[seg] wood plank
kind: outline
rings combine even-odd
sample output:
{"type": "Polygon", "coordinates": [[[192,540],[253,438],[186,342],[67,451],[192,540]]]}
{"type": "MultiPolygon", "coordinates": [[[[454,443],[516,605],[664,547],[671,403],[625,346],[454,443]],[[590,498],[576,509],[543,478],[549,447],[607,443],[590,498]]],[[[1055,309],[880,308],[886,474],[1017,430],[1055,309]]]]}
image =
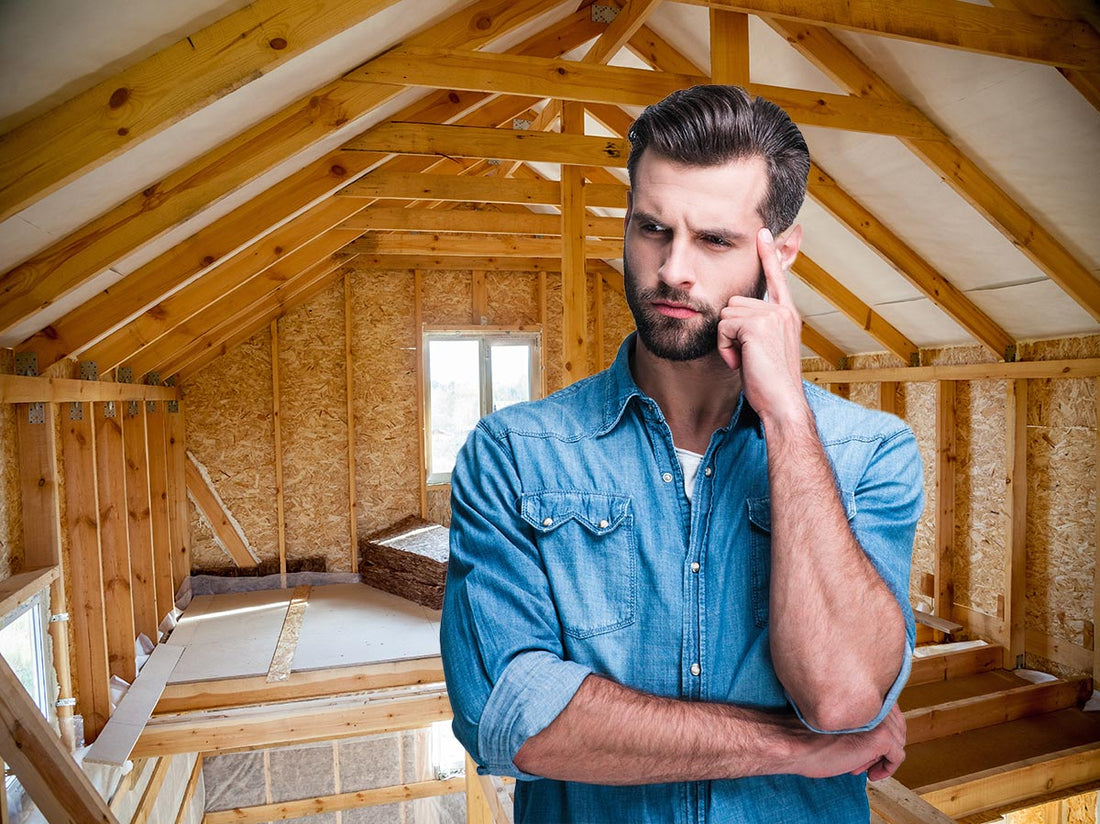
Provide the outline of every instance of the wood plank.
{"type": "Polygon", "coordinates": [[[1092,743],[1054,754],[1035,757],[967,776],[964,780],[952,780],[915,789],[924,799],[949,815],[959,818],[1001,805],[1026,801],[1032,797],[1100,779],[1100,747],[1092,743]]]}
{"type": "Polygon", "coordinates": [[[995,643],[997,639],[1005,637],[1006,632],[1004,620],[997,616],[992,616],[974,609],[955,603],[952,609],[952,616],[954,620],[962,624],[969,635],[995,643]]]}
{"type": "Polygon", "coordinates": [[[285,499],[284,484],[281,415],[281,373],[279,360],[280,346],[277,319],[271,321],[269,328],[272,387],[272,434],[274,446],[274,467],[275,473],[277,545],[281,584],[285,589],[286,583],[285,499]]]}
{"type": "Polygon", "coordinates": [[[970,649],[944,653],[940,655],[914,658],[906,686],[930,683],[990,671],[999,667],[1002,659],[1002,649],[994,644],[970,649]]]}
{"type": "Polygon", "coordinates": [[[1026,607],[1027,522],[1027,443],[1028,383],[1025,378],[1006,382],[1005,455],[1005,508],[1006,546],[1005,578],[1003,583],[1006,636],[1001,642],[1005,647],[1005,668],[1011,668],[1024,666],[1026,607]]]}
{"type": "Polygon", "coordinates": [[[58,575],[58,566],[31,569],[10,576],[0,581],[0,616],[6,616],[22,606],[36,595],[48,588],[58,575]]]}
{"type": "Polygon", "coordinates": [[[226,710],[210,715],[190,714],[168,718],[155,718],[147,724],[133,752],[135,758],[191,752],[212,753],[227,750],[253,749],[290,744],[332,740],[423,727],[435,721],[450,719],[451,712],[445,691],[438,687],[411,689],[407,688],[359,696],[344,701],[300,702],[287,706],[226,710]]]}
{"type": "MultiPolygon", "coordinates": [[[[77,230],[0,277],[0,330],[7,330],[86,281],[137,248],[175,226],[346,124],[400,93],[398,88],[338,80],[304,97],[182,167],[152,186],[77,230]]],[[[412,37],[409,43],[430,46],[477,48],[509,32],[528,19],[528,15],[552,7],[554,0],[480,0],[412,37]]]]}
{"type": "MultiPolygon", "coordinates": [[[[452,210],[376,208],[361,211],[341,224],[342,228],[372,231],[462,232],[471,233],[561,236],[561,221],[559,215],[530,213],[505,213],[493,211],[470,210],[458,211],[452,210]]],[[[585,236],[617,239],[621,243],[623,236],[623,221],[618,218],[585,216],[582,225],[585,236]]]]}
{"type": "Polygon", "coordinates": [[[261,824],[268,821],[293,819],[309,815],[362,808],[445,795],[462,792],[466,785],[465,777],[460,776],[447,779],[422,781],[353,792],[342,793],[299,800],[237,808],[206,813],[203,818],[203,824],[261,824]]]}
{"type": "Polygon", "coordinates": [[[170,521],[172,529],[172,561],[173,579],[178,589],[189,576],[191,568],[191,539],[186,484],[186,429],[182,404],[168,402],[166,428],[168,440],[170,521]]]}
{"type": "Polygon", "coordinates": [[[998,692],[950,701],[933,706],[910,710],[905,713],[907,744],[915,744],[964,732],[1075,706],[1087,691],[1087,683],[1083,680],[1075,682],[1058,681],[1026,685],[998,692]]]}
{"type": "Polygon", "coordinates": [[[47,820],[56,824],[117,824],[116,820],[83,771],[79,768],[7,663],[0,656],[0,757],[10,767],[47,820]]]}
{"type": "Polygon", "coordinates": [[[199,710],[211,710],[321,697],[388,688],[443,682],[444,677],[440,657],[409,659],[319,670],[291,672],[284,682],[267,682],[266,675],[199,682],[171,683],[167,685],[155,710],[156,714],[182,713],[199,710]]]}
{"type": "Polygon", "coordinates": [[[286,0],[257,0],[117,73],[45,113],[6,132],[0,142],[0,221],[93,168],[297,55],[392,4],[395,0],[336,0],[311,9],[286,0]]]}
{"type": "Polygon", "coordinates": [[[506,803],[507,793],[499,776],[483,775],[475,772],[476,779],[480,786],[490,813],[491,824],[513,824],[512,807],[506,803]]]}
{"type": "Polygon", "coordinates": [[[123,439],[125,459],[127,528],[129,539],[131,590],[134,606],[134,620],[136,632],[145,634],[155,645],[159,639],[159,625],[161,617],[158,613],[156,600],[149,471],[147,451],[146,416],[144,404],[129,401],[121,411],[124,416],[123,439]]]}
{"type": "Polygon", "coordinates": [[[868,782],[866,791],[872,811],[888,824],[954,824],[955,820],[933,806],[892,777],[880,781],[868,782]]]}
{"type": "Polygon", "coordinates": [[[354,324],[352,272],[346,270],[343,274],[344,298],[344,348],[346,420],[348,448],[347,453],[349,532],[349,556],[350,565],[349,570],[358,570],[358,500],[356,484],[356,460],[355,391],[355,371],[353,346],[354,324]]]}
{"type": "Polygon", "coordinates": [[[120,702],[114,714],[99,737],[86,753],[85,760],[91,763],[121,766],[130,759],[136,743],[150,717],[171,674],[184,650],[181,646],[158,644],[120,702]]]}
{"type": "Polygon", "coordinates": [[[805,253],[800,253],[790,270],[808,286],[822,296],[876,340],[907,363],[911,363],[918,355],[919,350],[916,344],[889,323],[856,295],[844,286],[805,253]]]}
{"type": "Polygon", "coordinates": [[[298,643],[311,589],[308,584],[293,588],[266,678],[268,683],[288,680],[298,643]]]}
{"type": "Polygon", "coordinates": [[[1091,672],[1095,650],[1074,643],[1066,639],[1057,638],[1029,627],[1025,634],[1025,651],[1070,668],[1075,671],[1083,673],[1091,672]]]}
{"type": "Polygon", "coordinates": [[[172,764],[172,758],[158,758],[156,762],[149,780],[144,790],[129,824],[146,824],[150,819],[153,810],[172,764]]]}
{"type": "Polygon", "coordinates": [[[817,372],[809,371],[803,373],[803,378],[814,383],[823,384],[840,380],[852,383],[889,381],[918,382],[949,380],[980,380],[1097,377],[1100,373],[1100,358],[1085,358],[1077,360],[1026,361],[998,363],[948,365],[917,367],[879,368],[817,372]]]}
{"type": "Polygon", "coordinates": [[[842,5],[823,3],[806,4],[791,0],[705,0],[705,4],[714,7],[855,31],[1022,60],[1094,71],[1100,69],[1100,34],[1083,22],[1052,17],[1042,17],[1009,10],[975,6],[968,3],[944,3],[933,0],[848,0],[842,5]]]}
{"type": "Polygon", "coordinates": [[[936,457],[935,480],[935,543],[936,549],[934,569],[935,580],[934,615],[950,621],[953,605],[953,556],[955,521],[955,472],[957,464],[956,443],[957,420],[956,407],[956,386],[954,381],[938,381],[936,391],[936,457]]]}
{"type": "Polygon", "coordinates": [[[427,485],[429,442],[431,434],[426,424],[425,392],[426,388],[426,377],[428,373],[426,349],[424,345],[423,302],[423,273],[419,268],[413,271],[413,324],[412,333],[415,343],[416,363],[415,382],[416,390],[417,430],[420,434],[418,441],[418,465],[419,513],[421,518],[428,519],[427,485]]]}
{"type": "MultiPolygon", "coordinates": [[[[587,278],[586,268],[587,244],[585,236],[584,172],[576,165],[561,165],[561,212],[560,221],[562,268],[562,363],[564,385],[569,385],[589,375],[588,357],[587,278]]],[[[569,137],[584,135],[584,108],[577,102],[567,101],[562,104],[562,135],[569,137]]]]}
{"type": "Polygon", "coordinates": [[[61,450],[65,474],[66,526],[69,535],[71,623],[76,652],[75,661],[79,688],[76,710],[83,718],[85,740],[93,742],[111,715],[105,605],[99,523],[99,505],[96,473],[97,465],[92,404],[68,404],[61,431],[61,450]]]}
{"type": "Polygon", "coordinates": [[[465,777],[466,824],[494,824],[485,788],[477,772],[477,765],[467,753],[465,757],[465,777]]]}
{"type": "Polygon", "coordinates": [[[561,266],[560,254],[550,257],[510,257],[423,255],[408,254],[402,255],[385,255],[360,253],[356,259],[355,270],[374,270],[382,272],[403,270],[420,271],[451,270],[468,271],[474,268],[492,271],[538,272],[560,272],[561,266]]]}
{"type": "Polygon", "coordinates": [[[953,634],[963,629],[963,626],[950,620],[924,612],[920,610],[913,610],[914,616],[917,623],[931,628],[947,634],[953,634]]]}
{"type": "Polygon", "coordinates": [[[88,381],[49,377],[0,374],[0,403],[56,403],[137,400],[167,400],[178,399],[180,392],[172,387],[117,383],[112,381],[88,381]]]}
{"type": "Polygon", "coordinates": [[[750,48],[748,15],[713,7],[709,11],[710,34],[711,82],[720,84],[747,87],[750,82],[749,47],[750,48]]]}
{"type": "Polygon", "coordinates": [[[801,331],[801,338],[803,345],[822,357],[830,363],[839,366],[846,362],[846,353],[814,327],[803,320],[801,331]]]}
{"type": "MultiPolygon", "coordinates": [[[[657,102],[673,91],[706,82],[706,77],[611,66],[597,66],[573,61],[462,50],[408,46],[392,49],[346,76],[358,81],[459,89],[561,99],[582,102],[643,106],[657,102]]],[[[769,99],[786,110],[795,123],[898,136],[931,138],[936,129],[919,111],[909,105],[842,95],[834,95],[761,84],[749,84],[749,93],[769,99]]],[[[622,165],[605,160],[590,165],[622,165]]],[[[365,148],[356,141],[347,147],[365,148]]]]}
{"type": "MultiPolygon", "coordinates": [[[[519,235],[466,234],[456,232],[429,236],[413,233],[368,233],[344,247],[345,251],[358,254],[379,255],[467,256],[534,257],[561,257],[563,245],[561,237],[546,237],[519,235]]],[[[583,247],[585,258],[614,259],[622,256],[622,240],[586,239],[583,247]]]]}
{"type": "MultiPolygon", "coordinates": [[[[560,205],[560,183],[556,181],[430,174],[416,174],[375,171],[342,188],[337,195],[344,197],[411,200],[422,199],[438,201],[530,205],[535,204],[560,205]]],[[[588,184],[585,191],[587,205],[615,208],[625,208],[628,188],[625,184],[588,184]]]]}
{"type": "Polygon", "coordinates": [[[642,26],[655,9],[660,0],[629,0],[620,9],[605,31],[584,55],[582,62],[598,65],[607,64],[626,44],[642,26]]]}
{"type": "Polygon", "coordinates": [[[898,399],[898,383],[895,381],[884,381],[880,383],[879,392],[879,407],[881,411],[896,415],[899,414],[898,399]]]}
{"type": "Polygon", "coordinates": [[[192,500],[210,525],[220,546],[227,552],[238,567],[255,567],[258,561],[231,515],[226,510],[224,504],[202,470],[193,454],[188,450],[187,455],[186,475],[187,491],[192,500]]]}
{"type": "Polygon", "coordinates": [[[97,465],[97,488],[103,569],[104,598],[109,668],[111,674],[131,684],[135,677],[135,640],[136,634],[131,577],[127,515],[126,484],[122,402],[93,403],[97,465]]]}
{"type": "Polygon", "coordinates": [[[146,421],[147,455],[150,491],[150,520],[152,539],[156,607],[158,619],[162,620],[175,608],[175,595],[183,580],[175,581],[173,571],[173,551],[169,512],[169,498],[170,494],[165,404],[149,401],[146,405],[146,421]]]}

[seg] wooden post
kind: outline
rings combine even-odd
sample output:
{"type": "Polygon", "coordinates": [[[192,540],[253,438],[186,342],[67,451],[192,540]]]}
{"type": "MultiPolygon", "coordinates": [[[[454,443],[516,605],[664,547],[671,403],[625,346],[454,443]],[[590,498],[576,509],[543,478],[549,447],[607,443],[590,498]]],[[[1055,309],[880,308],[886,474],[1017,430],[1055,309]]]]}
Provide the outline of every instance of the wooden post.
{"type": "Polygon", "coordinates": [[[356,434],[354,408],[354,367],[352,342],[353,338],[353,324],[351,271],[346,271],[344,275],[344,281],[345,387],[348,448],[347,457],[349,506],[350,572],[354,573],[358,572],[359,562],[359,553],[357,531],[358,502],[357,497],[355,447],[356,434]]]}
{"type": "Polygon", "coordinates": [[[749,82],[749,41],[748,18],[746,14],[710,8],[711,77],[713,83],[721,84],[747,86],[749,82]]]}
{"type": "Polygon", "coordinates": [[[952,616],[953,600],[952,568],[955,518],[956,420],[956,385],[954,381],[942,380],[937,382],[936,411],[936,463],[935,562],[934,566],[935,582],[934,612],[936,616],[950,620],[952,616]]]}
{"type": "Polygon", "coordinates": [[[1027,423],[1028,383],[1026,379],[1007,381],[1006,404],[1006,546],[1008,551],[1006,561],[1004,624],[1004,637],[1000,641],[1005,650],[1004,667],[1008,669],[1022,666],[1025,649],[1026,561],[1027,463],[1027,423]]]}
{"type": "Polygon", "coordinates": [[[71,403],[62,405],[64,416],[62,428],[62,458],[65,470],[66,524],[70,540],[71,586],[71,622],[77,654],[76,659],[77,679],[80,689],[76,708],[83,717],[85,741],[92,742],[110,717],[109,673],[100,539],[94,432],[91,403],[71,403]]]}
{"type": "Polygon", "coordinates": [[[168,449],[164,406],[163,402],[149,401],[146,405],[146,424],[148,467],[150,490],[150,521],[153,544],[155,595],[157,619],[161,620],[174,609],[175,594],[179,584],[173,579],[171,530],[169,524],[169,500],[168,449]]]}
{"type": "Polygon", "coordinates": [[[174,584],[178,590],[190,573],[190,563],[191,543],[188,502],[186,488],[186,442],[184,413],[179,401],[167,402],[166,427],[168,441],[170,522],[172,539],[172,567],[174,584]]]}
{"type": "Polygon", "coordinates": [[[278,554],[282,588],[286,587],[286,571],[285,511],[282,440],[281,435],[281,402],[279,356],[278,318],[270,322],[272,384],[273,388],[273,428],[276,489],[278,554]]]}
{"type": "Polygon", "coordinates": [[[420,433],[419,446],[420,469],[419,476],[419,493],[420,517],[426,519],[428,515],[427,488],[427,469],[430,434],[427,430],[425,412],[425,383],[427,376],[426,351],[424,347],[422,308],[423,273],[418,268],[414,273],[414,302],[413,325],[416,359],[416,399],[418,432],[420,433]]]}
{"type": "Polygon", "coordinates": [[[109,402],[93,403],[97,468],[96,474],[104,584],[104,599],[109,671],[129,684],[135,679],[135,626],[126,506],[126,487],[123,424],[123,410],[126,402],[109,402]]]}
{"type": "Polygon", "coordinates": [[[9,764],[32,799],[47,820],[55,824],[117,824],[116,820],[87,777],[71,757],[7,663],[0,656],[0,757],[9,764]]]}
{"type": "MultiPolygon", "coordinates": [[[[24,538],[24,562],[27,569],[56,566],[60,573],[50,584],[50,611],[56,615],[63,615],[67,609],[64,571],[61,564],[61,533],[55,436],[56,408],[52,403],[16,405],[17,439],[19,446],[20,476],[24,538]]],[[[53,646],[53,659],[59,685],[57,716],[63,742],[71,751],[76,744],[72,720],[73,712],[67,624],[65,620],[50,620],[49,631],[53,646]]],[[[11,758],[0,753],[12,764],[11,758]]]]}
{"type": "MultiPolygon", "coordinates": [[[[564,385],[570,385],[588,374],[587,359],[588,347],[585,243],[586,239],[583,171],[578,166],[563,164],[561,168],[562,220],[562,287],[563,317],[562,324],[564,385]]],[[[562,105],[562,134],[584,135],[584,109],[581,103],[566,100],[562,105]]]]}
{"type": "Polygon", "coordinates": [[[898,383],[894,381],[884,381],[879,384],[879,396],[880,410],[892,414],[898,414],[898,406],[897,399],[898,383]]]}
{"type": "Polygon", "coordinates": [[[540,397],[546,397],[548,393],[548,381],[547,374],[548,370],[546,336],[546,327],[548,320],[547,272],[539,272],[538,290],[539,312],[539,324],[543,339],[540,348],[540,397]]]}
{"type": "Polygon", "coordinates": [[[466,824],[493,824],[490,807],[481,786],[477,772],[477,766],[467,753],[465,774],[466,784],[466,824]]]}
{"type": "Polygon", "coordinates": [[[605,325],[603,277],[602,273],[597,272],[594,277],[595,303],[595,310],[596,314],[595,323],[596,368],[601,371],[606,367],[605,349],[605,325]]]}
{"type": "Polygon", "coordinates": [[[155,645],[159,640],[158,627],[160,619],[157,613],[155,586],[149,476],[147,457],[146,416],[144,404],[139,401],[126,401],[121,404],[125,411],[123,434],[126,474],[126,490],[132,595],[134,604],[134,618],[136,631],[146,634],[155,645]]]}

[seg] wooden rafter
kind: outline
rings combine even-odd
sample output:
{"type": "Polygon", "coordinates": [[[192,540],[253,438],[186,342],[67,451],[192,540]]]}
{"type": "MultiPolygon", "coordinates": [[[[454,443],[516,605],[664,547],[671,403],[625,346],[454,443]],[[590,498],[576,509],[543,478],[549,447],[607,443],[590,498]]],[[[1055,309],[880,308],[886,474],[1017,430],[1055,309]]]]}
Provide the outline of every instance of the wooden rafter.
{"type": "Polygon", "coordinates": [[[844,351],[831,341],[818,330],[803,320],[801,338],[804,345],[834,366],[840,367],[846,359],[844,351]]]}
{"type": "Polygon", "coordinates": [[[328,38],[393,4],[396,0],[338,0],[314,8],[286,0],[258,0],[193,33],[0,137],[0,221],[69,181],[167,127],[197,109],[255,79],[328,38]]]}
{"type": "MultiPolygon", "coordinates": [[[[390,51],[348,75],[363,81],[497,92],[622,105],[647,105],[658,101],[672,91],[705,82],[704,76],[610,66],[597,66],[571,61],[460,50],[408,46],[390,51]]],[[[750,93],[768,98],[784,108],[796,123],[908,137],[931,137],[936,130],[924,115],[909,105],[750,83],[750,93]]]]}
{"type": "MultiPolygon", "coordinates": [[[[903,138],[902,142],[996,227],[1027,257],[1094,317],[1100,320],[1100,281],[1045,228],[986,174],[938,128],[937,134],[928,139],[903,138]]],[[[897,103],[906,103],[904,98],[826,29],[768,18],[767,23],[842,88],[854,94],[897,103]]]]}
{"type": "MultiPolygon", "coordinates": [[[[179,169],[0,277],[0,331],[6,331],[83,283],[135,249],[168,230],[302,150],[399,93],[396,87],[351,82],[341,78],[306,96],[179,169]]],[[[481,0],[409,39],[412,45],[449,48],[479,48],[520,25],[531,15],[553,6],[553,0],[481,0]]]]}
{"type": "MultiPolygon", "coordinates": [[[[563,246],[561,237],[451,233],[428,236],[412,233],[378,233],[370,232],[349,244],[344,251],[372,255],[388,255],[537,257],[561,256],[563,246]]],[[[613,259],[621,256],[622,241],[590,238],[585,242],[584,253],[587,258],[613,259]]]]}
{"type": "Polygon", "coordinates": [[[1100,70],[1100,34],[1085,23],[1053,17],[1042,17],[1009,10],[984,7],[956,0],[848,0],[843,3],[807,3],[796,0],[698,0],[713,7],[886,36],[1011,58],[1092,71],[1100,70]]]}
{"type": "MultiPolygon", "coordinates": [[[[341,228],[372,231],[465,232],[473,233],[557,236],[561,234],[561,221],[558,215],[527,213],[514,214],[476,210],[450,211],[371,207],[342,222],[341,228]]],[[[615,238],[621,240],[623,235],[623,223],[621,219],[588,216],[584,222],[584,231],[587,237],[615,238]]]]}
{"type": "Polygon", "coordinates": [[[841,373],[827,372],[808,372],[803,374],[804,379],[819,383],[841,381],[853,383],[862,382],[962,380],[966,381],[1059,378],[1092,378],[1100,376],[1100,358],[1083,358],[1074,360],[1032,361],[949,365],[845,370],[841,373]]]}

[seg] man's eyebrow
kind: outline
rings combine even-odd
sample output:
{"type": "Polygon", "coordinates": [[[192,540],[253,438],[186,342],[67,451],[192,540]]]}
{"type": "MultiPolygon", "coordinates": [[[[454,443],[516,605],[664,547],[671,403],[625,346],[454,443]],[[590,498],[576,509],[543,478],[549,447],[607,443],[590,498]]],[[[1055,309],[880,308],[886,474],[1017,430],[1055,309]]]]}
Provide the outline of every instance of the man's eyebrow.
{"type": "Polygon", "coordinates": [[[661,225],[665,225],[663,221],[654,215],[647,212],[641,211],[635,209],[632,213],[632,221],[636,223],[652,223],[661,225]]]}

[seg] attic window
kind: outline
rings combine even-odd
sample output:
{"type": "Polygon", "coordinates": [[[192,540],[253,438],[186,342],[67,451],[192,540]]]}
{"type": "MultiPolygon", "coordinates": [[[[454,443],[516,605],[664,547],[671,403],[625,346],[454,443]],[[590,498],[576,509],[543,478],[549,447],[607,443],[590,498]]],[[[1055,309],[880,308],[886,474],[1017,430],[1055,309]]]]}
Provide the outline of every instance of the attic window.
{"type": "MultiPolygon", "coordinates": [[[[46,718],[50,717],[47,683],[44,610],[42,596],[40,592],[20,608],[0,618],[0,653],[46,718]]],[[[5,784],[9,787],[16,780],[9,776],[5,784]]]]}
{"type": "Polygon", "coordinates": [[[494,329],[490,331],[425,331],[426,375],[427,467],[429,484],[448,484],[458,451],[481,417],[504,407],[536,397],[541,382],[540,367],[540,334],[535,332],[494,329]]]}

